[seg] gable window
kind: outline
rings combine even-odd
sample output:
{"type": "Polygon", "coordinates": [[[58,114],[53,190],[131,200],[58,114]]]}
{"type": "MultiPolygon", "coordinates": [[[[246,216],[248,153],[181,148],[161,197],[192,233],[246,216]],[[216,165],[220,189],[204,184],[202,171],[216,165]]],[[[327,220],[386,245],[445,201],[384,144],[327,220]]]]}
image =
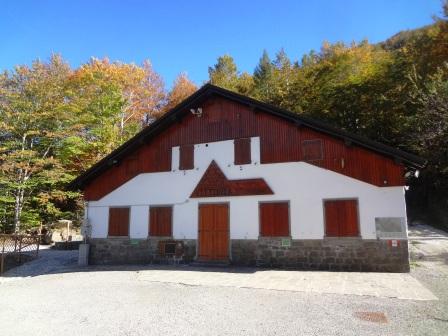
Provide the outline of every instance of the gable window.
{"type": "Polygon", "coordinates": [[[129,207],[110,207],[109,210],[108,237],[127,237],[129,234],[129,217],[130,211],[129,207]]]}
{"type": "Polygon", "coordinates": [[[179,149],[180,153],[179,162],[179,169],[182,170],[189,170],[194,168],[194,145],[181,145],[179,149]]]}
{"type": "Polygon", "coordinates": [[[265,237],[285,237],[290,236],[289,209],[289,202],[264,202],[259,204],[260,228],[260,236],[265,237]]]}
{"type": "Polygon", "coordinates": [[[249,138],[242,138],[238,139],[235,139],[234,142],[234,163],[235,165],[239,165],[250,164],[251,162],[251,139],[249,138]]]}
{"type": "Polygon", "coordinates": [[[325,233],[327,237],[354,237],[359,236],[358,221],[358,200],[347,199],[345,200],[324,200],[325,224],[325,233]]]}
{"type": "Polygon", "coordinates": [[[172,206],[158,206],[156,207],[150,207],[149,222],[149,235],[152,236],[172,237],[172,206]]]}
{"type": "Polygon", "coordinates": [[[306,140],[302,141],[302,156],[304,161],[314,161],[323,160],[323,147],[322,140],[320,139],[315,139],[311,140],[306,140]]]}

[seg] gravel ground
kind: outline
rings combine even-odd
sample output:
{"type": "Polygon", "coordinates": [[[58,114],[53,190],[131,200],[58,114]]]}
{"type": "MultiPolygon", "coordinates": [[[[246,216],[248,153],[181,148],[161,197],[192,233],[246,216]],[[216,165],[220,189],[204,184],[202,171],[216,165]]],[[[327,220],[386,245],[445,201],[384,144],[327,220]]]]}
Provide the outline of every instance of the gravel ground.
{"type": "Polygon", "coordinates": [[[7,277],[0,280],[0,335],[177,335],[437,335],[448,335],[448,263],[444,251],[448,246],[448,239],[442,237],[428,239],[418,236],[411,241],[413,261],[411,274],[435,294],[440,299],[436,301],[417,301],[349,295],[323,294],[243,288],[195,286],[181,284],[146,281],[137,267],[90,267],[80,271],[75,267],[76,251],[42,251],[40,259],[8,272],[7,277]],[[360,312],[371,312],[384,313],[387,320],[375,322],[363,320],[355,316],[360,312]]]}

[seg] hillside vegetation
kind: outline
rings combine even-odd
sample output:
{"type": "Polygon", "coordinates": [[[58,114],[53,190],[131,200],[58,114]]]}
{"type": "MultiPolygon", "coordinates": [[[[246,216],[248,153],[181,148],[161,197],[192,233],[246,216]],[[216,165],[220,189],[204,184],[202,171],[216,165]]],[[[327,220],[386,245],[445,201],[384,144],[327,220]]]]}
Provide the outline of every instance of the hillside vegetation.
{"type": "MultiPolygon", "coordinates": [[[[213,84],[250,96],[297,113],[321,119],[346,130],[393,146],[417,153],[428,161],[428,167],[421,172],[419,179],[409,179],[408,206],[411,218],[427,220],[433,224],[448,227],[448,6],[444,5],[445,17],[434,19],[434,24],[415,30],[401,32],[379,44],[372,44],[367,41],[346,45],[342,43],[323,43],[321,50],[309,52],[299,60],[291,60],[282,49],[271,59],[267,52],[263,53],[253,73],[239,72],[231,55],[219,57],[216,64],[209,68],[209,81],[213,84]]],[[[79,193],[68,191],[64,187],[76,176],[196,90],[196,86],[181,73],[168,93],[161,77],[154,71],[149,61],[141,65],[111,62],[106,59],[93,59],[74,70],[58,55],[53,55],[47,62],[37,60],[30,66],[19,66],[0,75],[0,232],[18,231],[63,218],[79,219],[82,211],[82,201],[79,193]]]]}

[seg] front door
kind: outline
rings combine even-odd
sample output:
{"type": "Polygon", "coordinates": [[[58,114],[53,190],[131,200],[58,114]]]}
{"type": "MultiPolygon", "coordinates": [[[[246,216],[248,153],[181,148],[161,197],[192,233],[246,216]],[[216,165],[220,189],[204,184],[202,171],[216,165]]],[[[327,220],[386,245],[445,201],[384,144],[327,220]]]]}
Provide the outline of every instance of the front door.
{"type": "Polygon", "coordinates": [[[199,260],[216,261],[225,261],[229,259],[229,209],[228,204],[199,204],[199,260]]]}

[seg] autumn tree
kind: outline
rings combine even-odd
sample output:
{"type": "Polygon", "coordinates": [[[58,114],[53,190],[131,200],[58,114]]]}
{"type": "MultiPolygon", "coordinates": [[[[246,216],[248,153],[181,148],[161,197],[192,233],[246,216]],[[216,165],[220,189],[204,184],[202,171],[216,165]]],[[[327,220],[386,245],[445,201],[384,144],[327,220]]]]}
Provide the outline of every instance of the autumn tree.
{"type": "Polygon", "coordinates": [[[63,155],[64,161],[81,171],[86,169],[92,164],[107,154],[135,134],[145,125],[146,120],[159,117],[163,112],[166,99],[164,84],[161,78],[153,69],[149,61],[145,61],[142,66],[117,62],[111,62],[107,59],[94,59],[89,62],[80,66],[73,74],[70,79],[70,104],[81,126],[77,134],[66,139],[67,148],[63,155]]]}
{"type": "Polygon", "coordinates": [[[3,210],[1,217],[3,229],[10,229],[9,224],[13,225],[13,231],[18,232],[30,225],[34,225],[58,216],[62,213],[57,205],[73,195],[63,191],[58,187],[74,177],[66,172],[57,158],[57,153],[61,142],[70,132],[70,114],[66,106],[66,90],[67,80],[71,73],[70,67],[59,56],[53,55],[48,63],[37,61],[33,62],[32,66],[18,66],[13,71],[4,73],[0,78],[0,137],[1,141],[0,150],[0,206],[3,210]]]}
{"type": "Polygon", "coordinates": [[[241,94],[248,96],[253,96],[254,94],[254,80],[252,74],[251,76],[248,72],[244,72],[238,77],[238,82],[236,87],[236,91],[241,94]]]}
{"type": "Polygon", "coordinates": [[[171,109],[188,97],[192,94],[197,90],[197,86],[191,81],[185,73],[181,73],[175,80],[172,88],[168,95],[167,99],[167,103],[164,108],[167,111],[171,109]]]}

